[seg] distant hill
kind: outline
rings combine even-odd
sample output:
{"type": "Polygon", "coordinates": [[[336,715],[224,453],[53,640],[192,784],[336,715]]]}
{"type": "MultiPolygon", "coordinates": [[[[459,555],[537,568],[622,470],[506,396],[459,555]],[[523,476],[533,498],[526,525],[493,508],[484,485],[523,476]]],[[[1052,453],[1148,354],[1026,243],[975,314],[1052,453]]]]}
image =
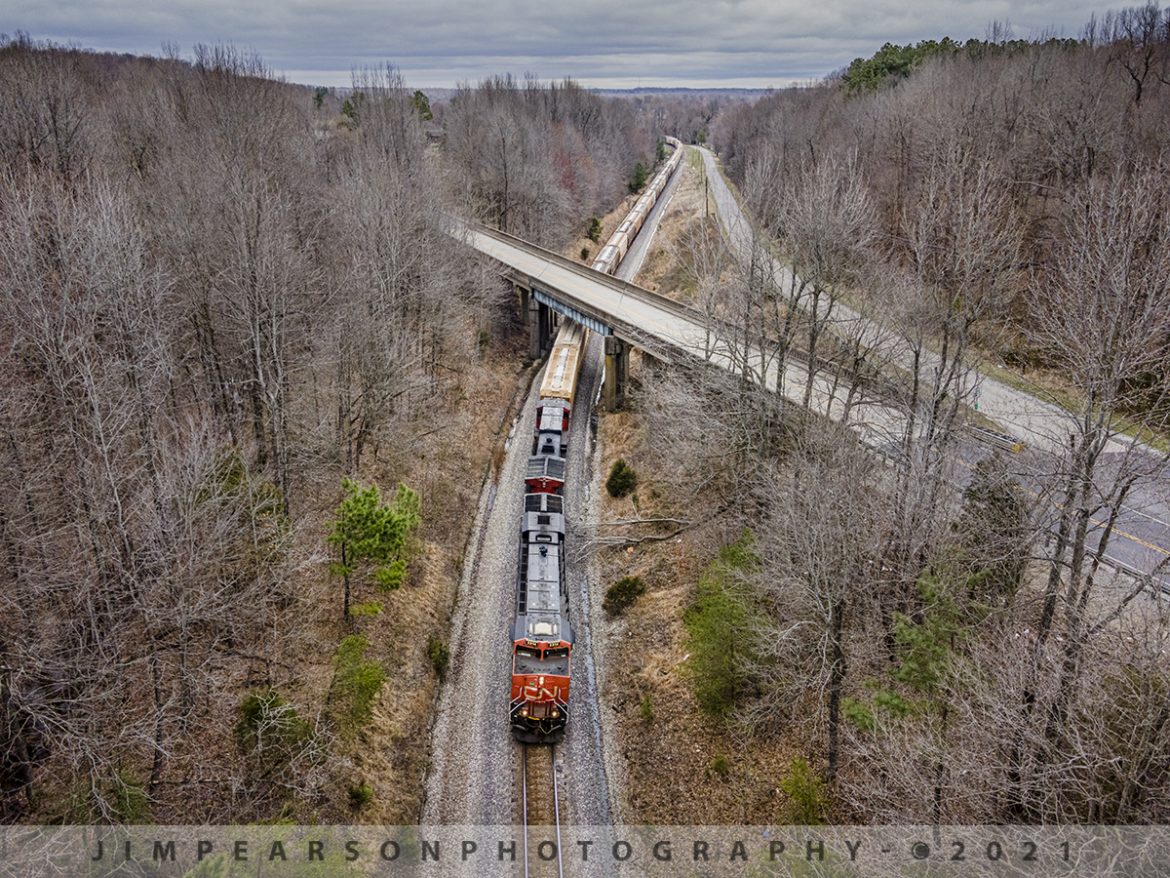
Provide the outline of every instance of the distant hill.
{"type": "Polygon", "coordinates": [[[630,89],[589,89],[603,96],[624,97],[630,97],[650,95],[678,95],[702,97],[723,97],[749,99],[756,98],[772,92],[776,89],[768,88],[751,89],[747,88],[699,88],[677,87],[639,87],[630,89]]]}

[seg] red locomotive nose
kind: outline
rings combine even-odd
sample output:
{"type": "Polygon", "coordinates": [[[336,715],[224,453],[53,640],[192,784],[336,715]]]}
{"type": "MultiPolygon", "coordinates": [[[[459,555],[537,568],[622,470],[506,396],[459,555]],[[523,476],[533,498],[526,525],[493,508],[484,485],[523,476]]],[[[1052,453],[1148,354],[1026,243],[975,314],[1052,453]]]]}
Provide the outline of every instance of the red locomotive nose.
{"type": "Polygon", "coordinates": [[[524,722],[542,725],[552,722],[554,728],[564,721],[568,700],[569,676],[533,675],[513,675],[512,695],[513,707],[513,716],[524,722]]]}
{"type": "Polygon", "coordinates": [[[512,688],[512,699],[522,699],[528,703],[551,702],[564,702],[568,701],[570,677],[566,676],[555,676],[521,675],[513,675],[512,688]]]}

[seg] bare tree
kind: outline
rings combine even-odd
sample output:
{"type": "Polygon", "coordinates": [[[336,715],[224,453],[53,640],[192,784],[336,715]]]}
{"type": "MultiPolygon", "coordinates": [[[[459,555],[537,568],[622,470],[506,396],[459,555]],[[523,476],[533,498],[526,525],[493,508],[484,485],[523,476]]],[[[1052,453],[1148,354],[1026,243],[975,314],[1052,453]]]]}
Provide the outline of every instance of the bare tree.
{"type": "Polygon", "coordinates": [[[67,179],[74,179],[84,173],[92,154],[92,125],[88,105],[92,99],[75,63],[75,58],[65,51],[54,51],[52,45],[35,43],[19,33],[16,40],[0,45],[0,66],[7,86],[0,100],[0,150],[13,167],[25,166],[48,169],[67,179]]]}
{"type": "MultiPolygon", "coordinates": [[[[1104,620],[1091,621],[1090,608],[1101,560],[1108,549],[1126,498],[1139,480],[1159,470],[1166,457],[1119,435],[1118,416],[1124,411],[1143,411],[1161,427],[1167,390],[1163,377],[1144,388],[1170,352],[1170,226],[1165,215],[1168,202],[1164,168],[1154,165],[1085,185],[1066,218],[1066,243],[1058,251],[1049,274],[1039,279],[1031,291],[1030,306],[1036,340],[1061,368],[1078,394],[1078,409],[1068,417],[1066,448],[1053,475],[1056,517],[1043,608],[1036,639],[1042,650],[1053,628],[1058,608],[1063,607],[1061,686],[1049,720],[1050,736],[1061,736],[1088,641],[1105,628],[1104,620]]],[[[1128,603],[1145,584],[1139,582],[1122,600],[1128,603]]]]}
{"type": "Polygon", "coordinates": [[[1107,13],[1098,28],[1095,18],[1086,30],[1085,37],[1089,42],[1103,45],[1110,63],[1121,67],[1133,88],[1133,101],[1135,106],[1140,104],[1151,76],[1163,85],[1170,84],[1170,11],[1162,10],[1157,2],[1148,2],[1144,6],[1127,8],[1107,13]]]}
{"type": "Polygon", "coordinates": [[[914,204],[909,206],[901,222],[910,287],[898,323],[902,340],[900,362],[911,373],[902,406],[906,417],[898,468],[891,561],[907,586],[917,580],[940,522],[939,505],[950,483],[948,450],[955,438],[963,408],[974,404],[974,368],[978,361],[974,335],[978,326],[1003,310],[1009,301],[1020,248],[1020,226],[1006,185],[989,155],[972,155],[960,141],[948,140],[941,145],[914,204]]]}
{"type": "Polygon", "coordinates": [[[829,154],[814,162],[802,160],[784,187],[757,188],[776,200],[762,208],[769,232],[778,242],[791,271],[783,272],[779,282],[784,290],[786,317],[799,323],[803,331],[806,371],[803,404],[807,409],[812,401],[814,383],[820,367],[822,337],[831,330],[837,318],[838,290],[856,284],[874,241],[876,218],[871,207],[856,155],[829,154]]]}
{"type": "Polygon", "coordinates": [[[745,711],[750,723],[794,718],[813,700],[820,708],[815,725],[825,729],[826,777],[836,779],[841,753],[842,702],[848,669],[846,649],[851,626],[879,574],[881,493],[873,480],[876,462],[860,448],[845,428],[829,425],[809,429],[780,471],[769,471],[761,484],[768,512],[759,537],[760,571],[756,588],[767,613],[755,634],[755,649],[761,660],[750,672],[762,682],[763,695],[745,711]]]}

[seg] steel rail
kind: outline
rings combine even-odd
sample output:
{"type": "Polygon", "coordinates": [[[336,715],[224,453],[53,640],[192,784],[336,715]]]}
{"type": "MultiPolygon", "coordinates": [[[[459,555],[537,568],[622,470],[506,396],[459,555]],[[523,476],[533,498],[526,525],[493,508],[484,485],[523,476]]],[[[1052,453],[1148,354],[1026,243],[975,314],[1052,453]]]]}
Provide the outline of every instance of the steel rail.
{"type": "Polygon", "coordinates": [[[564,878],[561,824],[559,805],[559,791],[555,755],[555,747],[551,747],[549,754],[552,779],[554,818],[556,837],[557,865],[558,878],[564,878]]]}
{"type": "MultiPolygon", "coordinates": [[[[531,745],[521,744],[521,788],[523,831],[522,849],[524,866],[523,871],[524,878],[530,878],[531,874],[530,864],[531,854],[529,846],[529,833],[531,826],[529,803],[528,776],[528,759],[531,745]]],[[[552,797],[553,817],[556,842],[556,862],[557,878],[565,878],[562,844],[561,819],[559,804],[559,786],[556,774],[555,746],[538,748],[547,751],[552,782],[552,797]]]]}

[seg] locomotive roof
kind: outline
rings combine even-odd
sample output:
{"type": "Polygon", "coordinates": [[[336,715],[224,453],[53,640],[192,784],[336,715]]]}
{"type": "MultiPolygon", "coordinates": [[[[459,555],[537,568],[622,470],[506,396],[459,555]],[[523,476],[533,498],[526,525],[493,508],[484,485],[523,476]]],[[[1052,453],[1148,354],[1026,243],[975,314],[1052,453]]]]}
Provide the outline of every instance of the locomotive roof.
{"type": "Polygon", "coordinates": [[[535,456],[528,459],[526,470],[526,479],[544,477],[564,481],[566,469],[566,463],[563,457],[535,456]]]}
{"type": "Polygon", "coordinates": [[[563,426],[565,409],[561,407],[546,406],[541,408],[541,413],[538,428],[539,431],[560,432],[563,426]]]}
{"type": "Polygon", "coordinates": [[[522,520],[521,529],[523,534],[544,534],[542,541],[547,541],[554,538],[558,540],[562,538],[565,532],[565,523],[563,514],[548,512],[535,512],[525,511],[522,520]]]}
{"type": "Polygon", "coordinates": [[[524,506],[525,512],[547,512],[559,514],[563,513],[563,498],[557,495],[542,493],[531,493],[524,496],[524,506]]]}
{"type": "Polygon", "coordinates": [[[562,561],[562,545],[558,542],[537,542],[535,534],[530,534],[530,540],[522,547],[526,557],[524,590],[526,601],[524,612],[517,614],[515,639],[527,639],[543,641],[571,640],[567,614],[567,609],[561,589],[562,561]]]}

